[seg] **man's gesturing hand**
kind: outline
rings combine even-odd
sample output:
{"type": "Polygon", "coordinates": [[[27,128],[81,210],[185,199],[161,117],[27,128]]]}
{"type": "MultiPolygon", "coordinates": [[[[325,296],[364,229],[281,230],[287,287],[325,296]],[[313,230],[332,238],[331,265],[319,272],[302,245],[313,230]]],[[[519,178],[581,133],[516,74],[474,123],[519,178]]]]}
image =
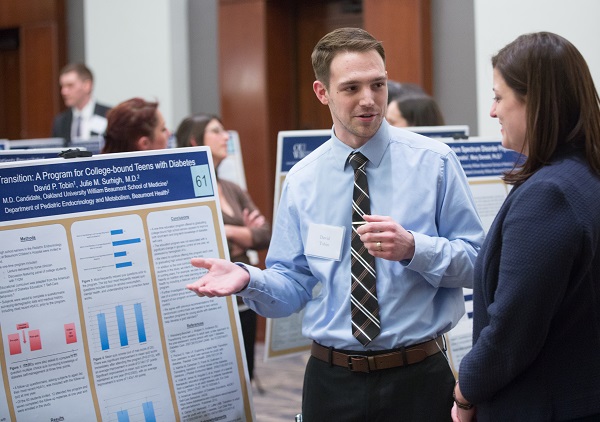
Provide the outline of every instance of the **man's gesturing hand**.
{"type": "Polygon", "coordinates": [[[245,288],[249,282],[250,277],[247,271],[232,262],[223,259],[197,258],[193,258],[190,263],[195,267],[208,269],[207,273],[195,282],[187,285],[186,288],[194,292],[201,297],[215,297],[228,296],[236,293],[245,288]]]}

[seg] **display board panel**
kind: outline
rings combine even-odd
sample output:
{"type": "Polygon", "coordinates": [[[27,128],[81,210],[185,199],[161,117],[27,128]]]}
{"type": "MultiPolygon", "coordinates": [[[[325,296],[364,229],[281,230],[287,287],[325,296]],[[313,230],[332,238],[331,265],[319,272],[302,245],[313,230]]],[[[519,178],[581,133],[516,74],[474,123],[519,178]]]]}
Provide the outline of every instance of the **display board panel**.
{"type": "Polygon", "coordinates": [[[230,298],[199,298],[184,287],[206,272],[190,265],[191,257],[228,258],[211,151],[206,147],[176,149],[104,155],[85,158],[25,161],[0,164],[0,185],[1,189],[0,230],[3,241],[0,248],[0,365],[4,381],[0,385],[0,420],[49,420],[148,421],[213,420],[252,421],[253,417],[251,394],[236,302],[230,298]]]}

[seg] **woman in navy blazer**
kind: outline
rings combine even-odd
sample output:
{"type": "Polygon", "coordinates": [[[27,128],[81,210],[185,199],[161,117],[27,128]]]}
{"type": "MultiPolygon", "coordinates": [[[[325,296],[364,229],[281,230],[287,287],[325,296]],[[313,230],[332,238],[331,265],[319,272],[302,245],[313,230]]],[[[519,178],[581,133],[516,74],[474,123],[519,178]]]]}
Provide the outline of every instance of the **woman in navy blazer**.
{"type": "Polygon", "coordinates": [[[475,266],[473,332],[473,348],[461,361],[452,416],[454,421],[525,421],[600,420],[600,113],[599,98],[587,65],[579,51],[567,40],[555,34],[542,32],[520,36],[501,50],[493,59],[495,96],[490,115],[500,121],[503,146],[521,152],[527,159],[503,179],[513,187],[490,229],[475,266]]]}

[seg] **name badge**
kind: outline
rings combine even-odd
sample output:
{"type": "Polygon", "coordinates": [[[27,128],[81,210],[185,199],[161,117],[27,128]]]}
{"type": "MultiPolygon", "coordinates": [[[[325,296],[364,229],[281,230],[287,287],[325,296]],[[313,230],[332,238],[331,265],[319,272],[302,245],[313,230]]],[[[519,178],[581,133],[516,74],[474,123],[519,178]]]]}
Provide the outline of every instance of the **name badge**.
{"type": "Polygon", "coordinates": [[[345,230],[345,227],[316,224],[312,223],[309,227],[307,238],[307,243],[305,249],[305,254],[309,256],[314,256],[320,258],[329,259],[339,261],[341,258],[342,247],[345,230]]]}
{"type": "Polygon", "coordinates": [[[107,125],[107,119],[104,117],[97,115],[93,115],[90,120],[89,123],[90,131],[101,135],[105,132],[107,125]]]}

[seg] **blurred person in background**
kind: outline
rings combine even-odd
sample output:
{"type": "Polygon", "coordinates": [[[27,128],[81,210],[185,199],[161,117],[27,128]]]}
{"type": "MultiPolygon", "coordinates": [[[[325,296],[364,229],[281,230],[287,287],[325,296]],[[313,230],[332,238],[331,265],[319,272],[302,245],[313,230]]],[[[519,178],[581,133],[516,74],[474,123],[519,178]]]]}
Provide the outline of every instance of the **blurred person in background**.
{"type": "Polygon", "coordinates": [[[439,107],[433,98],[427,95],[419,94],[421,95],[408,95],[399,97],[392,99],[388,106],[386,113],[386,119],[392,126],[401,127],[430,126],[441,126],[445,125],[443,116],[439,107]]]}
{"type": "MultiPolygon", "coordinates": [[[[247,192],[238,185],[230,181],[217,178],[217,184],[226,237],[231,261],[250,264],[249,250],[259,250],[268,248],[271,236],[271,226],[256,206],[247,192]]],[[[208,114],[195,114],[184,119],[180,124],[176,132],[177,147],[204,146],[210,147],[214,165],[216,170],[220,164],[228,155],[228,146],[229,134],[225,129],[219,117],[208,114]]],[[[237,299],[247,362],[250,379],[254,379],[254,350],[255,346],[257,314],[246,305],[240,298],[237,299]]]]}
{"type": "Polygon", "coordinates": [[[111,107],[96,102],[93,96],[93,87],[94,79],[91,70],[82,63],[71,63],[61,69],[59,79],[61,96],[68,109],[56,116],[53,121],[52,132],[52,137],[64,138],[67,146],[73,138],[85,140],[91,137],[101,135],[105,130],[107,123],[106,116],[111,107]]]}
{"type": "Polygon", "coordinates": [[[426,93],[420,85],[414,83],[400,82],[388,79],[387,83],[388,89],[388,104],[394,99],[409,95],[411,96],[414,95],[427,95],[426,93]]]}
{"type": "Polygon", "coordinates": [[[167,148],[170,133],[165,124],[163,116],[158,107],[160,103],[147,101],[141,98],[135,97],[118,104],[108,114],[106,131],[104,135],[104,146],[101,153],[111,153],[163,149],[167,148]]]}

